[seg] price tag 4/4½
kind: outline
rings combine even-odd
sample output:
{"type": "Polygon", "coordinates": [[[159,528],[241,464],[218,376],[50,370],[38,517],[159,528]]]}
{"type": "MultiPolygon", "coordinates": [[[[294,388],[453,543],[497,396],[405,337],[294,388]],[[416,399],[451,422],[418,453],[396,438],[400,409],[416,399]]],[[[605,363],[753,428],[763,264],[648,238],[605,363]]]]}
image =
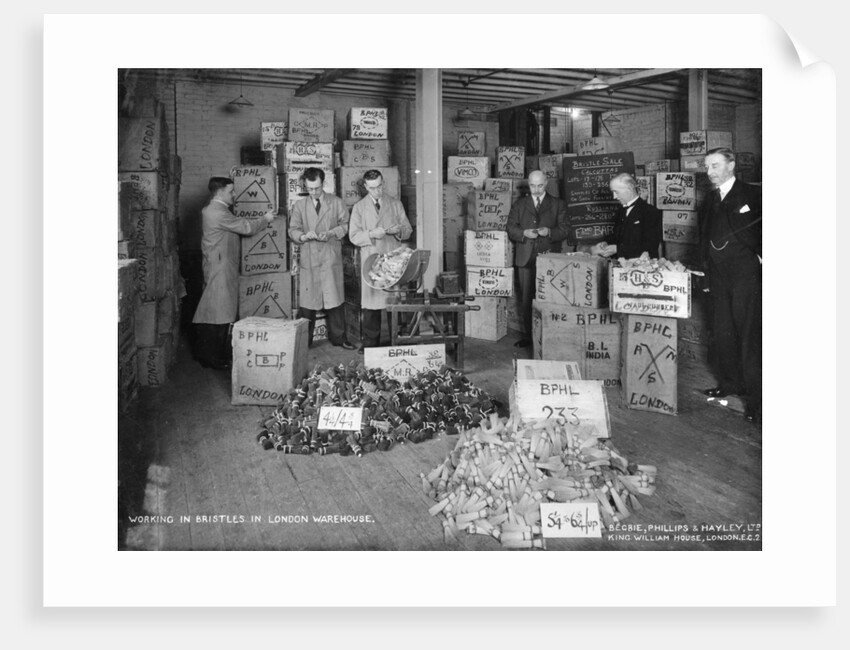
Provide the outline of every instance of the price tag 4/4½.
{"type": "Polygon", "coordinates": [[[549,503],[540,503],[541,517],[541,530],[543,538],[579,538],[602,537],[602,526],[597,503],[576,502],[566,503],[549,503]]]}
{"type": "Polygon", "coordinates": [[[358,407],[348,407],[322,406],[320,410],[317,427],[320,430],[360,431],[361,427],[363,409],[358,407]]]}

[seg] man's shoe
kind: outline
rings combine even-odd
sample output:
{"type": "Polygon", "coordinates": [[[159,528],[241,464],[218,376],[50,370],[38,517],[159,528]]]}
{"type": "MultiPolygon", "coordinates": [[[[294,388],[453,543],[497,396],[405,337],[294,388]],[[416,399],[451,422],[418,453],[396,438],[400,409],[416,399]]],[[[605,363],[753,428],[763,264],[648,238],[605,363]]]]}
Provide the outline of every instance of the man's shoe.
{"type": "Polygon", "coordinates": [[[339,343],[333,345],[337,347],[342,347],[343,349],[350,350],[354,350],[356,346],[347,341],[343,341],[345,342],[339,343]]]}
{"type": "Polygon", "coordinates": [[[520,348],[527,347],[531,345],[531,341],[527,339],[522,339],[516,342],[515,341],[514,346],[520,348]]]}
{"type": "Polygon", "coordinates": [[[727,396],[731,393],[726,389],[717,385],[717,387],[707,389],[702,392],[708,397],[717,398],[722,398],[727,396]]]}

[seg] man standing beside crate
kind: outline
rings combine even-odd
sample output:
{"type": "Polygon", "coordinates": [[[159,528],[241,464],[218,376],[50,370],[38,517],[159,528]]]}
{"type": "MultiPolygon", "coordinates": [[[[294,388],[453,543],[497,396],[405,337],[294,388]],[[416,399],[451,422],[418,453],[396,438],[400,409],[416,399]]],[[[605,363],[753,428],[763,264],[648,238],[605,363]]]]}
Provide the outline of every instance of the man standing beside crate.
{"type": "Polygon", "coordinates": [[[750,422],[759,422],[761,417],[761,362],[762,340],[761,295],[762,271],[761,188],[735,180],[735,153],[726,147],[709,150],[705,158],[708,176],[715,188],[706,198],[699,212],[701,257],[708,276],[708,285],[713,307],[712,339],[718,386],[704,390],[706,396],[718,398],[735,393],[746,398],[745,418],[750,422]]]}
{"type": "MultiPolygon", "coordinates": [[[[377,253],[387,253],[401,246],[401,242],[405,241],[412,235],[412,228],[401,202],[383,193],[383,178],[381,172],[375,169],[364,172],[363,179],[367,195],[353,206],[349,228],[349,238],[354,245],[361,247],[361,258],[364,264],[370,255],[377,253]]],[[[365,347],[376,347],[380,345],[381,323],[382,316],[387,304],[387,295],[384,291],[371,288],[366,282],[361,282],[361,303],[362,309],[361,328],[363,344],[358,352],[362,354],[365,347]]]]}
{"type": "Polygon", "coordinates": [[[300,282],[298,316],[309,320],[308,341],[312,345],[317,310],[324,310],[326,315],[329,341],[334,345],[353,351],[354,347],[347,339],[345,328],[341,241],[348,232],[349,215],[343,201],[337,196],[324,193],[325,172],[319,168],[312,167],[305,170],[303,177],[308,196],[296,202],[293,207],[289,228],[289,237],[300,246],[299,276],[300,282]]]}
{"type": "Polygon", "coordinates": [[[530,195],[519,199],[513,205],[508,216],[506,227],[509,239],[515,243],[514,264],[519,285],[523,327],[522,339],[515,343],[515,347],[530,347],[532,339],[532,303],[536,290],[536,260],[539,253],[561,251],[561,242],[568,237],[568,229],[566,204],[560,199],[546,193],[547,178],[542,171],[534,171],[527,177],[530,195]]]}
{"type": "Polygon", "coordinates": [[[662,240],[662,217],[660,211],[640,197],[636,180],[631,174],[624,173],[614,176],[609,183],[609,187],[614,197],[621,205],[615,217],[615,225],[611,243],[615,245],[615,249],[608,247],[605,241],[591,248],[591,252],[608,257],[614,255],[628,259],[640,257],[644,251],[652,258],[658,258],[660,245],[662,240]]]}
{"type": "Polygon", "coordinates": [[[208,187],[211,197],[209,202],[202,210],[203,235],[201,244],[203,256],[204,290],[193,318],[195,333],[194,356],[202,366],[217,369],[228,369],[231,364],[232,351],[229,333],[230,325],[237,319],[238,301],[239,266],[241,250],[240,237],[254,235],[267,226],[276,217],[271,210],[259,218],[237,217],[231,210],[234,201],[233,180],[228,177],[213,177],[209,180],[208,187]]]}

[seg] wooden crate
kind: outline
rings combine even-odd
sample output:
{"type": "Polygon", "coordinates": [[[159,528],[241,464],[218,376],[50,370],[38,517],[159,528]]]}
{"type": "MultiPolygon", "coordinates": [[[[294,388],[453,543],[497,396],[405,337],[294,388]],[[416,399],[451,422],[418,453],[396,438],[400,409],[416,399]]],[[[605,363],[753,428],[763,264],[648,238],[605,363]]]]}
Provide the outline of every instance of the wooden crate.
{"type": "Polygon", "coordinates": [[[603,380],[606,386],[620,385],[622,316],[607,309],[593,309],[550,304],[535,300],[532,309],[532,330],[533,358],[538,359],[572,361],[578,363],[583,379],[603,380]]]}
{"type": "Polygon", "coordinates": [[[274,406],[280,404],[287,392],[307,375],[308,323],[306,319],[289,320],[254,317],[238,320],[233,326],[232,335],[233,356],[232,371],[231,403],[235,405],[248,404],[274,406]]]}
{"type": "Polygon", "coordinates": [[[673,318],[633,315],[625,315],[622,342],[622,369],[621,378],[624,403],[628,408],[672,415],[677,415],[678,348],[677,343],[677,320],[673,318]]]}

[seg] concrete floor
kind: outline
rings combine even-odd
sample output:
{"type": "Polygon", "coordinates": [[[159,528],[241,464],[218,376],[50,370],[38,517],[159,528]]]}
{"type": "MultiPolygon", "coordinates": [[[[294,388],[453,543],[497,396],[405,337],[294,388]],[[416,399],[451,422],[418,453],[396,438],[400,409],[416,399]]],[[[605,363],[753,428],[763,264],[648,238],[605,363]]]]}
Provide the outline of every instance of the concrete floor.
{"type": "MultiPolygon", "coordinates": [[[[441,464],[456,443],[454,435],[357,456],[294,456],[262,449],[254,438],[273,407],[230,405],[230,373],[201,368],[192,358],[185,340],[164,386],[141,390],[136,408],[119,422],[119,547],[134,550],[502,550],[497,540],[488,537],[462,534],[458,540],[445,542],[441,523],[427,512],[432,502],[422,491],[419,475],[441,464]],[[372,521],[334,524],[309,521],[315,515],[366,515],[372,521]],[[129,516],[160,515],[159,520],[131,523],[129,516]]],[[[636,528],[599,540],[547,540],[548,550],[761,550],[762,460],[761,426],[746,423],[734,398],[727,409],[707,403],[700,390],[715,384],[703,363],[680,359],[677,416],[626,409],[617,388],[606,388],[614,445],[629,461],[658,467],[657,492],[640,500],[644,508],[623,522],[636,528]],[[756,536],[751,541],[730,541],[723,531],[740,525],[756,536]]],[[[465,373],[478,386],[506,405],[513,357],[528,358],[527,351],[512,346],[517,336],[513,332],[497,343],[467,339],[465,373]]],[[[323,341],[309,350],[309,367],[363,358],[323,341]]]]}

